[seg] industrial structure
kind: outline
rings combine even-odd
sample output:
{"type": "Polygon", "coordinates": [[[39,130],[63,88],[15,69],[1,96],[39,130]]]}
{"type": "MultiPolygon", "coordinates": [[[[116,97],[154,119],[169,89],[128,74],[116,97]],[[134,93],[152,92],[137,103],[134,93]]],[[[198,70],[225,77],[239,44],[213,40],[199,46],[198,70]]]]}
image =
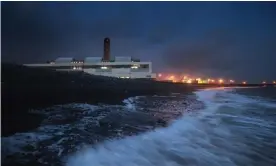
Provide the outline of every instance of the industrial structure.
{"type": "Polygon", "coordinates": [[[109,38],[105,38],[104,41],[104,52],[103,61],[107,61],[106,62],[110,61],[110,39],[109,38]]]}
{"type": "Polygon", "coordinates": [[[122,78],[156,78],[156,74],[152,72],[152,62],[140,62],[140,60],[136,60],[131,57],[116,57],[113,59],[110,58],[110,39],[105,37],[104,42],[104,52],[103,57],[87,57],[83,60],[77,60],[71,57],[62,57],[50,62],[41,64],[25,64],[25,66],[34,67],[48,68],[53,69],[59,71],[82,71],[89,74],[106,76],[122,78]]]}

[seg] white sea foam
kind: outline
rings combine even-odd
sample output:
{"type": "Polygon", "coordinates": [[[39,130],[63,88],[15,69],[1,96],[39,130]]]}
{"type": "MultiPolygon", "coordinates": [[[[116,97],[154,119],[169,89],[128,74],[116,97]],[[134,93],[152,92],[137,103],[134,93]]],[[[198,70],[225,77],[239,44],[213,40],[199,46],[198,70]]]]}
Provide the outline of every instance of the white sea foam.
{"type": "MultiPolygon", "coordinates": [[[[80,133],[75,133],[71,131],[80,130],[77,132],[87,133],[93,135],[93,133],[86,132],[86,129],[90,126],[94,126],[99,127],[99,121],[107,116],[109,110],[115,111],[119,109],[122,110],[129,110],[129,108],[125,108],[125,106],[119,105],[92,105],[84,103],[69,103],[71,104],[60,105],[56,105],[48,108],[37,110],[31,110],[30,113],[42,114],[46,116],[42,123],[38,128],[28,132],[19,133],[6,137],[1,137],[2,149],[2,159],[6,158],[6,156],[11,155],[18,153],[22,153],[26,154],[35,149],[39,149],[38,145],[43,141],[47,140],[49,142],[42,146],[45,146],[43,150],[47,149],[53,152],[58,156],[62,156],[64,152],[64,146],[68,146],[63,142],[70,142],[71,138],[78,137],[80,133]],[[31,146],[31,149],[27,150],[24,148],[27,146],[31,146]],[[49,141],[54,137],[55,141],[49,141]],[[65,122],[69,119],[73,120],[71,121],[65,122]],[[97,111],[96,115],[94,113],[97,111]]],[[[127,99],[134,103],[137,99],[143,98],[143,96],[138,96],[127,99]]],[[[78,145],[71,145],[74,146],[80,146],[78,145]]]]}
{"type": "MultiPolygon", "coordinates": [[[[160,166],[201,165],[225,166],[240,165],[271,165],[276,164],[276,162],[258,151],[252,151],[250,141],[256,141],[257,137],[253,124],[258,121],[261,124],[265,123],[263,120],[254,118],[248,119],[244,118],[236,109],[237,115],[226,117],[220,115],[228,115],[228,113],[219,111],[221,107],[228,105],[228,102],[221,102],[220,96],[226,97],[227,91],[222,89],[213,89],[196,92],[199,100],[203,101],[206,105],[206,109],[202,110],[199,114],[192,114],[186,115],[173,123],[167,128],[156,129],[155,131],[148,132],[137,136],[129,137],[119,140],[107,141],[90,148],[82,150],[77,153],[72,155],[67,162],[66,166],[86,166],[91,165],[104,166],[108,165],[119,166],[137,165],[150,166],[158,165],[160,166]],[[241,124],[228,123],[227,120],[234,121],[241,124]],[[257,160],[249,156],[253,154],[256,156],[257,160]],[[252,137],[246,138],[250,135],[252,137]]],[[[259,125],[255,130],[260,130],[258,134],[265,134],[265,132],[270,132],[270,129],[264,130],[259,125]]],[[[270,149],[273,149],[273,144],[270,144],[270,149]]],[[[260,144],[254,144],[254,146],[260,146],[260,144]]],[[[230,87],[228,90],[231,91],[230,87]]]]}
{"type": "Polygon", "coordinates": [[[142,98],[146,96],[136,96],[134,97],[130,97],[126,99],[123,100],[123,104],[124,103],[126,108],[129,110],[133,111],[136,110],[136,104],[137,100],[141,99],[142,98]]]}
{"type": "MultiPolygon", "coordinates": [[[[129,165],[157,166],[171,165],[169,166],[192,165],[230,165],[276,165],[275,161],[269,158],[276,148],[273,142],[276,138],[271,131],[275,129],[275,123],[270,121],[266,121],[257,117],[242,115],[249,110],[242,110],[246,105],[262,103],[266,103],[264,100],[248,98],[245,96],[232,93],[233,88],[217,88],[196,92],[198,99],[205,103],[206,108],[196,112],[192,111],[172,123],[166,128],[160,128],[135,136],[114,140],[101,142],[99,138],[99,143],[92,147],[80,148],[79,142],[75,142],[72,140],[86,140],[92,137],[98,137],[93,130],[86,130],[89,125],[94,124],[105,117],[108,111],[102,111],[99,109],[118,110],[134,110],[138,108],[139,97],[125,99],[125,106],[112,106],[108,105],[96,106],[76,104],[58,106],[42,112],[48,115],[44,125],[32,132],[35,136],[25,137],[30,133],[22,133],[2,139],[2,145],[6,143],[9,153],[20,152],[24,146],[31,144],[35,147],[38,142],[49,139],[53,136],[57,139],[45,147],[61,158],[67,153],[64,147],[71,146],[75,146],[79,149],[77,153],[71,154],[66,162],[66,166],[86,166],[95,165],[99,166],[112,165],[128,166],[129,165]],[[61,118],[59,115],[68,109],[72,113],[79,113],[74,111],[78,110],[81,115],[77,122],[59,125],[48,123],[61,118]],[[254,161],[250,156],[254,156],[259,161],[254,161]],[[275,139],[264,141],[273,136],[275,139]],[[219,109],[223,107],[227,107],[227,109],[219,109]],[[263,148],[266,143],[267,147],[263,148]],[[97,113],[96,116],[92,113],[97,113]]],[[[185,109],[180,103],[172,98],[168,105],[160,108],[162,113],[166,111],[173,111],[167,109],[185,109]]],[[[47,158],[39,158],[40,163],[50,163],[47,158]]],[[[162,103],[165,99],[159,98],[162,103]]],[[[137,111],[130,113],[137,113],[137,111]]],[[[120,128],[114,130],[120,130],[120,128]]]]}
{"type": "Polygon", "coordinates": [[[16,152],[23,152],[25,151],[21,148],[27,145],[32,145],[30,146],[36,147],[36,142],[42,141],[45,140],[52,138],[53,137],[42,133],[28,132],[30,133],[23,133],[25,134],[19,133],[12,135],[14,136],[6,137],[2,137],[1,140],[1,144],[2,144],[1,148],[2,154],[1,152],[1,157],[4,158],[8,155],[10,155],[16,152]]]}
{"type": "MultiPolygon", "coordinates": [[[[46,119],[43,120],[42,124],[38,128],[28,132],[21,133],[17,133],[13,135],[6,137],[1,137],[2,151],[2,158],[4,158],[8,155],[13,155],[11,154],[22,152],[29,153],[23,148],[27,146],[32,146],[33,149],[36,149],[39,142],[53,138],[55,136],[60,136],[64,134],[64,131],[70,130],[70,124],[52,124],[52,121],[62,120],[65,118],[63,114],[66,113],[67,109],[73,110],[73,112],[77,112],[81,114],[87,114],[87,115],[100,108],[97,106],[87,104],[77,103],[70,103],[72,104],[61,105],[57,105],[49,108],[37,110],[31,110],[30,113],[42,114],[46,115],[46,119]]],[[[79,125],[77,124],[80,129],[87,124],[84,116],[84,119],[81,119],[79,125]]],[[[47,148],[51,149],[55,149],[60,148],[59,146],[60,142],[59,141],[55,144],[51,145],[47,148]]],[[[97,120],[100,119],[100,116],[95,118],[95,121],[99,121],[97,120]]],[[[87,121],[91,122],[92,120],[91,118],[87,121]]],[[[63,153],[60,150],[59,154],[63,153]]]]}
{"type": "MultiPolygon", "coordinates": [[[[149,132],[144,134],[132,137],[128,137],[124,139],[107,142],[105,142],[93,148],[87,149],[74,155],[69,159],[67,164],[68,166],[87,165],[120,165],[124,166],[131,165],[141,165],[145,166],[160,165],[181,165],[186,164],[190,165],[209,162],[209,164],[216,165],[218,161],[223,161],[231,163],[228,159],[224,159],[217,156],[217,160],[213,162],[208,160],[208,157],[214,155],[206,149],[205,150],[204,145],[208,146],[210,140],[203,138],[208,138],[208,133],[201,129],[202,125],[197,119],[188,116],[176,121],[170,126],[168,128],[158,129],[153,132],[149,132]],[[200,154],[195,148],[201,149],[200,154]],[[201,144],[194,144],[198,142],[201,144]]],[[[205,91],[197,93],[201,100],[210,99],[216,94],[214,91],[205,91]]]]}

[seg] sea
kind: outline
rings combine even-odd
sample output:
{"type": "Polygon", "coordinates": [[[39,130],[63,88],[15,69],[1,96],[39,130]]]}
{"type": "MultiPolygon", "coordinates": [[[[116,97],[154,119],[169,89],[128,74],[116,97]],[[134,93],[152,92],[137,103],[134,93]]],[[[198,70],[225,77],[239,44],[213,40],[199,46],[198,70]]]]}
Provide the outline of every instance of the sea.
{"type": "Polygon", "coordinates": [[[76,166],[223,166],[276,166],[276,87],[240,88],[236,87],[226,88],[221,87],[199,90],[191,94],[172,93],[166,96],[137,96],[126,99],[117,105],[108,105],[104,104],[94,105],[83,103],[72,103],[64,105],[59,105],[39,110],[31,110],[32,113],[44,115],[45,119],[37,129],[23,133],[19,133],[6,137],[1,138],[2,165],[53,165],[76,166]]]}

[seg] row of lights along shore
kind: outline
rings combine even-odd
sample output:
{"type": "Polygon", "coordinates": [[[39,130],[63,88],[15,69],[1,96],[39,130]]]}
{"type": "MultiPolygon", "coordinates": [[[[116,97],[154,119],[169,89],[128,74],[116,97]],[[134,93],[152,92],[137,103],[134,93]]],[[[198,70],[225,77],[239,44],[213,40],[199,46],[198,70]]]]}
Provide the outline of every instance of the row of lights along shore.
{"type": "MultiPolygon", "coordinates": [[[[131,66],[131,69],[138,69],[139,67],[139,65],[135,65],[131,66]]],[[[74,66],[73,68],[74,70],[78,70],[82,69],[82,67],[78,67],[74,66]]],[[[109,68],[106,66],[100,66],[102,67],[100,68],[105,70],[109,68]]]]}
{"type": "MultiPolygon", "coordinates": [[[[186,76],[181,77],[178,79],[173,75],[163,76],[160,72],[158,75],[158,80],[161,81],[168,81],[178,83],[176,82],[180,83],[179,82],[191,84],[191,83],[206,84],[234,84],[236,83],[235,80],[229,79],[231,80],[226,80],[221,78],[219,79],[212,79],[210,78],[206,79],[198,78],[194,78],[186,76]]],[[[276,81],[272,81],[271,83],[264,81],[260,84],[276,84],[276,81]]],[[[247,84],[247,81],[242,81],[241,84],[247,84]]]]}

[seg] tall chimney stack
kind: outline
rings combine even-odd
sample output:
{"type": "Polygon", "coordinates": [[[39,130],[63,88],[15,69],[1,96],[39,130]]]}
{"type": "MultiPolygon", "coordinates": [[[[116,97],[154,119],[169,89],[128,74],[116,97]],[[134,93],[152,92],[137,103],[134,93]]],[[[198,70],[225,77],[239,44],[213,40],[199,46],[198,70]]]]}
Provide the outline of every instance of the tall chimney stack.
{"type": "Polygon", "coordinates": [[[110,39],[109,38],[105,38],[104,41],[104,52],[103,61],[110,61],[110,39]]]}

